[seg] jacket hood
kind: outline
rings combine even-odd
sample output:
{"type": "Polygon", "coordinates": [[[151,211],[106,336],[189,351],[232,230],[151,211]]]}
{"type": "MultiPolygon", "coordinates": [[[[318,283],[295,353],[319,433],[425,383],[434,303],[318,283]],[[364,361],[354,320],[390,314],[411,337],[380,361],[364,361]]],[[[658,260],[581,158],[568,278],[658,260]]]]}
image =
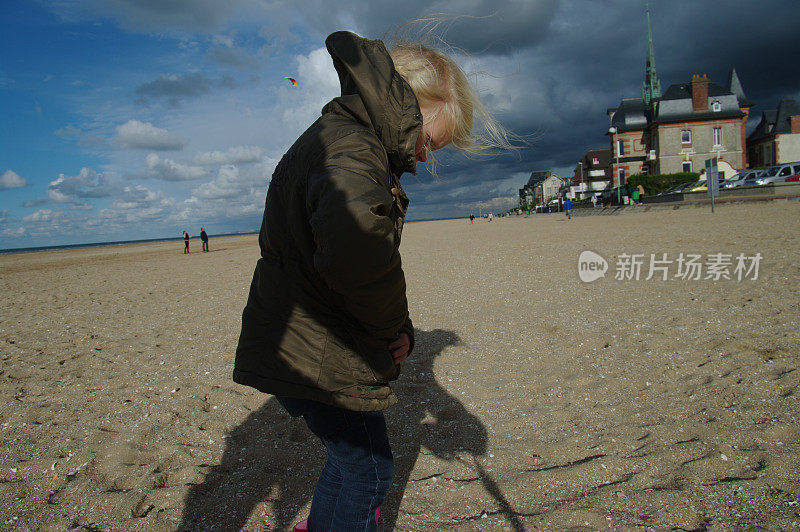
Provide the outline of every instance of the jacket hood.
{"type": "Polygon", "coordinates": [[[325,41],[340,80],[342,97],[335,99],[359,120],[370,126],[385,147],[391,167],[399,174],[403,172],[416,173],[415,143],[422,125],[422,118],[418,102],[410,86],[395,69],[393,62],[382,41],[365,39],[349,32],[341,31],[331,34],[325,41]]]}

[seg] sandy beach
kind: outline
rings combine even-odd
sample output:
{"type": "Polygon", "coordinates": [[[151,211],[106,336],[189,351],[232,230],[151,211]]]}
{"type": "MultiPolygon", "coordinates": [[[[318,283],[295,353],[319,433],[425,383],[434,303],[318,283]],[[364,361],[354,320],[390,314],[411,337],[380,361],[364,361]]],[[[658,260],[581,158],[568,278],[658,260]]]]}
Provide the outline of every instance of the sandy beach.
{"type": "MultiPolygon", "coordinates": [[[[386,412],[396,459],[395,481],[382,512],[387,530],[787,530],[800,528],[800,271],[800,203],[796,200],[697,208],[592,216],[536,215],[524,217],[409,223],[404,230],[402,251],[418,345],[394,387],[401,402],[386,412]],[[579,278],[578,258],[587,249],[608,261],[606,276],[588,284],[579,278]],[[700,254],[704,268],[700,279],[681,278],[677,258],[700,254]],[[736,258],[761,256],[756,269],[736,270],[736,258]],[[643,257],[642,274],[620,268],[634,255],[643,257]],[[667,269],[648,278],[652,255],[667,269]]],[[[308,513],[311,491],[325,455],[303,423],[285,415],[272,397],[233,383],[231,374],[241,315],[258,252],[257,236],[213,238],[207,254],[193,238],[191,255],[182,254],[182,241],[0,256],[0,530],[286,530],[308,513]]]]}

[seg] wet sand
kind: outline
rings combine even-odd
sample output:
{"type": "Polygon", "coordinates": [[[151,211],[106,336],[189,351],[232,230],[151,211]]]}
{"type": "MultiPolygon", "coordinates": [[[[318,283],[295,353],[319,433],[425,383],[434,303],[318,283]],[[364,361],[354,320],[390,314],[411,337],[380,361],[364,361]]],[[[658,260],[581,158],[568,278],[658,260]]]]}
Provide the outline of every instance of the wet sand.
{"type": "MultiPolygon", "coordinates": [[[[470,221],[460,220],[406,224],[402,250],[418,344],[395,387],[401,403],[386,412],[396,457],[395,481],[382,511],[388,530],[672,530],[797,529],[800,525],[800,370],[800,289],[799,202],[780,202],[687,209],[566,218],[561,214],[470,221]],[[691,280],[671,277],[647,279],[647,261],[639,279],[615,280],[615,267],[629,254],[675,258],[683,254],[762,255],[757,278],[691,280]],[[578,279],[578,255],[592,249],[610,263],[606,278],[587,284],[578,279]]],[[[307,514],[313,483],[325,456],[302,422],[285,416],[273,399],[230,380],[241,314],[258,252],[256,236],[211,237],[211,253],[202,253],[195,238],[190,255],[182,255],[182,241],[0,256],[0,528],[6,530],[285,530],[307,514]]]]}

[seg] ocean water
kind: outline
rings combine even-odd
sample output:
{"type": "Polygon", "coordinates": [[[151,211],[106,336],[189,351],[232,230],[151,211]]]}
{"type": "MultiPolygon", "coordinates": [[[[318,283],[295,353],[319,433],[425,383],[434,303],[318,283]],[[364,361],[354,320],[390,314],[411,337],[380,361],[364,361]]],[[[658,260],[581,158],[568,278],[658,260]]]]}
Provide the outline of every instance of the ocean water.
{"type": "MultiPolygon", "coordinates": [[[[62,245],[45,246],[18,248],[0,249],[0,254],[22,253],[31,252],[47,251],[111,246],[144,243],[161,242],[173,241],[178,242],[183,242],[183,236],[178,237],[160,238],[149,239],[106,242],[86,243],[62,245]]],[[[248,232],[238,232],[208,235],[210,239],[218,237],[246,235],[257,235],[259,231],[252,231],[248,232]]],[[[457,217],[427,218],[422,219],[406,220],[406,223],[410,223],[428,221],[435,221],[468,218],[468,216],[457,217]]],[[[199,236],[195,236],[192,240],[199,240],[199,236]]]]}
{"type": "MultiPolygon", "coordinates": [[[[20,253],[46,251],[100,247],[133,244],[159,242],[166,242],[173,241],[181,244],[184,240],[182,236],[175,238],[176,237],[120,241],[72,244],[66,245],[46,246],[19,248],[1,249],[0,254],[20,253]]],[[[228,236],[251,235],[258,235],[257,231],[253,232],[239,232],[209,235],[209,239],[228,236]]],[[[192,240],[199,241],[199,236],[194,236],[192,240]]]]}

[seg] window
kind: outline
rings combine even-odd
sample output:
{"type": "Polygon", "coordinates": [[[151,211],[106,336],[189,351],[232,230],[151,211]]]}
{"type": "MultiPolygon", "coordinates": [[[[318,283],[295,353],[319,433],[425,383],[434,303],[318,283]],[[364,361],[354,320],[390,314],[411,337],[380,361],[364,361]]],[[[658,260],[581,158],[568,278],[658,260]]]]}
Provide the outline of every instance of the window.
{"type": "Polygon", "coordinates": [[[684,161],[682,164],[682,168],[684,173],[692,172],[692,162],[690,161],[684,161]]]}
{"type": "Polygon", "coordinates": [[[599,159],[597,158],[593,158],[592,160],[592,164],[594,165],[598,165],[599,163],[599,159]]]}
{"type": "Polygon", "coordinates": [[[649,173],[649,168],[646,166],[642,166],[640,170],[641,175],[645,175],[649,173]]]}
{"type": "Polygon", "coordinates": [[[722,107],[720,102],[718,101],[714,101],[712,104],[712,111],[715,112],[720,112],[722,107]]]}
{"type": "Polygon", "coordinates": [[[617,155],[620,156],[624,155],[624,141],[622,140],[617,140],[617,155]]]}
{"type": "Polygon", "coordinates": [[[681,133],[681,143],[684,144],[690,144],[691,142],[691,130],[683,130],[681,133]]]}
{"type": "Polygon", "coordinates": [[[619,171],[619,182],[620,186],[624,186],[625,182],[625,170],[622,168],[620,168],[619,171]]]}
{"type": "Polygon", "coordinates": [[[713,130],[713,145],[716,146],[722,146],[723,144],[723,132],[721,127],[714,127],[713,130]]]}

